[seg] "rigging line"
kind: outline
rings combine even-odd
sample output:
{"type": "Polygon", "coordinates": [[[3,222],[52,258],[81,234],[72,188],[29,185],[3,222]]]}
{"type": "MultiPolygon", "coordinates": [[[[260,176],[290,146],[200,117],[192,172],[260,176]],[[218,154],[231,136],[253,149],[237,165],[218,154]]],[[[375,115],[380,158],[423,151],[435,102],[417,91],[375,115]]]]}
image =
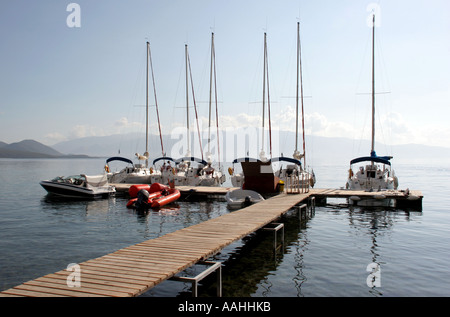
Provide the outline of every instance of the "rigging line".
{"type": "Polygon", "coordinates": [[[303,92],[303,85],[302,72],[301,51],[300,30],[300,22],[298,22],[298,48],[299,72],[300,88],[302,115],[302,125],[303,145],[303,150],[304,168],[306,168],[306,159],[305,142],[305,138],[304,117],[304,113],[303,92]]]}
{"type": "Polygon", "coordinates": [[[149,42],[147,42],[148,51],[149,55],[150,67],[152,76],[152,80],[154,93],[155,104],[157,116],[158,125],[160,138],[161,148],[163,157],[165,152],[164,149],[162,136],[160,119],[158,105],[157,101],[156,88],[155,82],[154,73],[152,62],[152,60],[150,46],[149,42]]]}
{"type": "Polygon", "coordinates": [[[181,108],[185,109],[185,105],[184,107],[178,107],[176,106],[178,98],[178,96],[180,88],[181,81],[183,73],[184,65],[184,57],[181,63],[180,62],[180,67],[178,79],[175,92],[173,96],[171,116],[171,118],[173,118],[170,123],[170,129],[173,129],[174,128],[176,119],[175,118],[176,113],[178,114],[180,112],[176,112],[176,108],[181,108]]]}
{"type": "MultiPolygon", "coordinates": [[[[271,128],[271,121],[270,102],[269,81],[269,76],[268,71],[269,73],[268,60],[268,56],[267,56],[266,57],[266,68],[267,84],[267,88],[268,106],[268,115],[269,133],[269,151],[271,159],[272,157],[272,147],[271,128]]],[[[266,55],[267,55],[267,50],[266,48],[266,55]]]]}
{"type": "Polygon", "coordinates": [[[298,148],[298,107],[299,87],[299,73],[301,73],[300,66],[301,61],[299,51],[300,53],[300,39],[299,35],[300,29],[300,24],[301,23],[297,22],[297,55],[296,59],[297,65],[296,70],[297,74],[296,95],[296,121],[295,142],[295,151],[297,154],[298,148]]]}
{"type": "MultiPolygon", "coordinates": [[[[371,38],[368,35],[365,42],[363,56],[360,61],[361,65],[360,64],[360,69],[357,80],[355,90],[356,93],[355,97],[353,116],[353,126],[356,126],[358,116],[357,112],[358,106],[358,98],[356,98],[356,95],[359,95],[358,91],[362,84],[363,78],[363,72],[365,75],[366,64],[370,47],[371,38]]],[[[353,151],[359,152],[361,147],[362,138],[364,134],[364,129],[366,122],[367,117],[364,115],[363,130],[358,138],[355,130],[353,137],[353,151]]],[[[372,94],[370,93],[361,93],[364,94],[372,94]]]]}
{"type": "Polygon", "coordinates": [[[200,149],[201,153],[201,157],[203,160],[203,149],[201,139],[200,131],[199,127],[198,116],[195,98],[193,82],[191,67],[189,54],[187,57],[188,60],[189,72],[191,84],[191,88],[193,97],[193,101],[196,119],[198,135],[199,139],[200,149]]]}
{"type": "MultiPolygon", "coordinates": [[[[375,96],[375,13],[373,16],[372,37],[372,128],[371,149],[371,156],[373,152],[374,154],[375,148],[375,96]]],[[[372,164],[373,166],[373,161],[372,164]]]]}
{"type": "Polygon", "coordinates": [[[265,98],[266,78],[266,64],[267,66],[266,59],[267,56],[266,51],[266,33],[264,33],[264,53],[263,60],[264,58],[263,65],[263,90],[262,109],[262,127],[261,136],[262,134],[261,140],[262,138],[261,147],[261,154],[264,148],[264,137],[265,117],[265,98]]]}
{"type": "Polygon", "coordinates": [[[185,63],[186,89],[186,122],[187,150],[187,155],[190,154],[190,137],[189,118],[189,87],[188,74],[189,70],[188,65],[188,46],[189,45],[185,44],[185,63]]]}
{"type": "Polygon", "coordinates": [[[219,125],[218,106],[217,86],[216,65],[215,60],[216,62],[215,55],[215,48],[214,41],[212,46],[214,61],[214,77],[215,97],[215,101],[216,115],[216,119],[217,139],[217,145],[218,161],[219,171],[221,167],[220,160],[220,142],[219,125]]]}
{"type": "MultiPolygon", "coordinates": [[[[149,42],[147,42],[147,46],[146,71],[146,151],[145,149],[146,154],[143,155],[148,155],[148,131],[149,120],[148,117],[148,103],[149,105],[148,98],[148,89],[149,65],[149,60],[148,56],[149,52],[149,42]]],[[[148,164],[148,159],[147,157],[146,164],[146,168],[148,164]]]]}
{"type": "MultiPolygon", "coordinates": [[[[389,91],[382,94],[391,94],[391,85],[389,79],[388,67],[387,67],[383,52],[382,37],[382,32],[378,32],[378,36],[376,39],[376,52],[378,59],[378,69],[381,71],[378,71],[379,76],[382,87],[386,87],[389,91]]],[[[391,146],[391,150],[389,152],[388,148],[387,140],[392,140],[392,120],[387,119],[387,129],[383,131],[383,125],[378,118],[380,127],[381,135],[385,145],[385,151],[392,153],[392,143],[391,146]]],[[[384,101],[383,105],[387,115],[392,111],[392,105],[387,96],[384,96],[382,100],[384,101]]],[[[380,106],[377,106],[377,117],[381,118],[380,106]]]]}
{"type": "Polygon", "coordinates": [[[211,49],[210,68],[210,81],[209,100],[209,104],[208,123],[208,141],[207,139],[208,147],[208,151],[209,155],[211,154],[210,150],[211,134],[211,112],[212,92],[212,88],[213,68],[213,59],[214,39],[214,34],[212,31],[211,38],[211,49]]]}

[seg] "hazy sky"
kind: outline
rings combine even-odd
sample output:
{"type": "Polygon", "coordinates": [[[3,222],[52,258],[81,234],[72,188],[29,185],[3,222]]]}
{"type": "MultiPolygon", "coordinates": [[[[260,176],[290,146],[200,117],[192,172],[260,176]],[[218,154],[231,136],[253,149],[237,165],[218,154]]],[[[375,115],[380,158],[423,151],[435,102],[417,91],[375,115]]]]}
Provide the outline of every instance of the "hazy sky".
{"type": "MultiPolygon", "coordinates": [[[[370,112],[371,29],[367,22],[374,8],[377,13],[376,43],[377,109],[377,140],[388,144],[417,143],[450,147],[450,2],[446,0],[338,0],[296,1],[240,0],[186,0],[76,1],[81,13],[67,8],[71,1],[50,0],[30,1],[1,1],[0,11],[0,140],[9,143],[31,138],[49,145],[62,141],[87,136],[99,136],[145,130],[145,77],[146,41],[150,41],[160,115],[164,134],[185,123],[184,46],[188,44],[199,116],[206,122],[209,91],[209,74],[211,31],[215,32],[215,42],[220,124],[221,128],[258,125],[261,115],[263,48],[263,35],[267,32],[272,122],[274,128],[294,130],[296,31],[297,20],[301,22],[301,33],[306,122],[307,134],[356,138],[369,138],[370,112]],[[70,22],[80,22],[79,26],[70,27],[70,22]]],[[[155,110],[151,107],[152,133],[156,133],[155,110]]]]}

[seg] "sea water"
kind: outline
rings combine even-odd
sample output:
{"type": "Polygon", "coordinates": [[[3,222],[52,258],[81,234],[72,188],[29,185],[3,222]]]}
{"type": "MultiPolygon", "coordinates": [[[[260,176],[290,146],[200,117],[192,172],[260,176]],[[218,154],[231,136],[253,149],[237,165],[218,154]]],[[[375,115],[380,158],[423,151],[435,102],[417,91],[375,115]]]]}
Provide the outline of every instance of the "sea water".
{"type": "MultiPolygon", "coordinates": [[[[445,165],[395,165],[401,189],[409,188],[422,191],[424,197],[422,211],[395,209],[364,209],[345,206],[345,200],[334,199],[324,206],[316,206],[307,219],[302,220],[294,208],[281,220],[285,223],[284,244],[275,253],[273,249],[273,233],[257,233],[231,244],[212,259],[223,263],[223,296],[262,297],[367,296],[450,296],[450,195],[447,183],[450,178],[450,169],[445,165]]],[[[50,198],[38,182],[42,180],[82,173],[95,175],[103,173],[104,159],[0,159],[0,290],[4,290],[41,276],[65,269],[70,263],[78,263],[104,255],[125,247],[229,213],[224,200],[193,201],[180,201],[160,212],[151,211],[145,215],[126,208],[127,198],[118,196],[94,201],[61,200],[50,198]]],[[[314,166],[318,188],[339,188],[345,184],[346,166],[314,166]]],[[[142,295],[156,297],[190,296],[191,284],[173,281],[166,281],[142,295]]],[[[215,285],[213,279],[204,281],[199,290],[199,296],[215,296],[215,285]]],[[[194,266],[186,274],[196,274],[194,266]]]]}

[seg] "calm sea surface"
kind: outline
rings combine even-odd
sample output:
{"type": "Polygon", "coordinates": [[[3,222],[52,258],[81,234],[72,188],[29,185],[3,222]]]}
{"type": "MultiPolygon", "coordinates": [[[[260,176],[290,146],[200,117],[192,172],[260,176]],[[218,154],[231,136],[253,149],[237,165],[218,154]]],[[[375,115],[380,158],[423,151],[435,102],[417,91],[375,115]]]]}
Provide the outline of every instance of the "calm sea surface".
{"type": "MultiPolygon", "coordinates": [[[[224,249],[215,259],[223,262],[223,296],[284,297],[343,296],[369,297],[378,296],[450,296],[450,191],[448,185],[450,170],[448,166],[401,165],[394,166],[400,181],[400,187],[421,190],[424,195],[422,212],[386,209],[370,210],[341,206],[342,200],[329,200],[329,205],[315,208],[315,213],[302,223],[294,210],[282,219],[285,224],[285,247],[275,255],[273,251],[273,234],[257,234],[236,242],[224,249]],[[380,268],[378,278],[368,281],[368,267],[375,264],[380,268]]],[[[179,202],[174,208],[142,215],[126,208],[127,199],[122,197],[93,201],[60,201],[49,198],[39,184],[41,180],[81,173],[100,174],[104,165],[104,159],[45,160],[16,160],[0,159],[0,291],[35,278],[64,269],[71,263],[79,263],[152,238],[228,213],[225,201],[179,202]]],[[[316,166],[317,188],[338,188],[345,184],[347,166],[316,166]]],[[[190,283],[166,281],[142,296],[190,296],[190,283]]],[[[207,281],[200,289],[200,296],[215,296],[215,286],[207,281]]],[[[190,273],[195,273],[195,266],[190,273]]]]}

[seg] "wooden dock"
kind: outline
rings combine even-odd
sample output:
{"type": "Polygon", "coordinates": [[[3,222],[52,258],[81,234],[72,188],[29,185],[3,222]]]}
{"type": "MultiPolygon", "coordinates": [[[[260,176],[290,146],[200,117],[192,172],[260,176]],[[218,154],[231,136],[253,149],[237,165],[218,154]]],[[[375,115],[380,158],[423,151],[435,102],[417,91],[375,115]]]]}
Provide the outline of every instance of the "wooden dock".
{"type": "Polygon", "coordinates": [[[51,297],[61,296],[68,297],[128,297],[137,296],[198,262],[208,258],[232,243],[244,237],[273,222],[294,206],[309,197],[310,193],[293,195],[281,194],[254,205],[221,216],[181,230],[122,249],[107,255],[78,264],[80,269],[80,287],[69,287],[67,281],[74,272],[65,269],[24,283],[15,287],[0,292],[0,296],[51,297]]]}
{"type": "MultiPolygon", "coordinates": [[[[234,242],[272,223],[289,210],[311,196],[318,198],[331,197],[347,198],[353,195],[369,197],[377,192],[369,192],[332,189],[311,189],[308,193],[296,194],[280,194],[259,203],[159,237],[118,250],[110,254],[78,264],[80,271],[80,287],[68,287],[68,281],[74,272],[65,269],[24,283],[15,287],[0,292],[0,297],[12,296],[27,297],[54,297],[58,296],[69,297],[129,297],[141,295],[158,284],[174,276],[189,267],[212,256],[234,242]]],[[[186,193],[193,193],[223,195],[234,188],[222,188],[200,187],[192,188],[179,186],[180,190],[186,193]]],[[[418,191],[412,191],[407,195],[401,191],[383,192],[388,197],[395,198],[399,201],[407,202],[411,196],[417,197],[414,201],[421,204],[423,195],[418,191]]]]}

